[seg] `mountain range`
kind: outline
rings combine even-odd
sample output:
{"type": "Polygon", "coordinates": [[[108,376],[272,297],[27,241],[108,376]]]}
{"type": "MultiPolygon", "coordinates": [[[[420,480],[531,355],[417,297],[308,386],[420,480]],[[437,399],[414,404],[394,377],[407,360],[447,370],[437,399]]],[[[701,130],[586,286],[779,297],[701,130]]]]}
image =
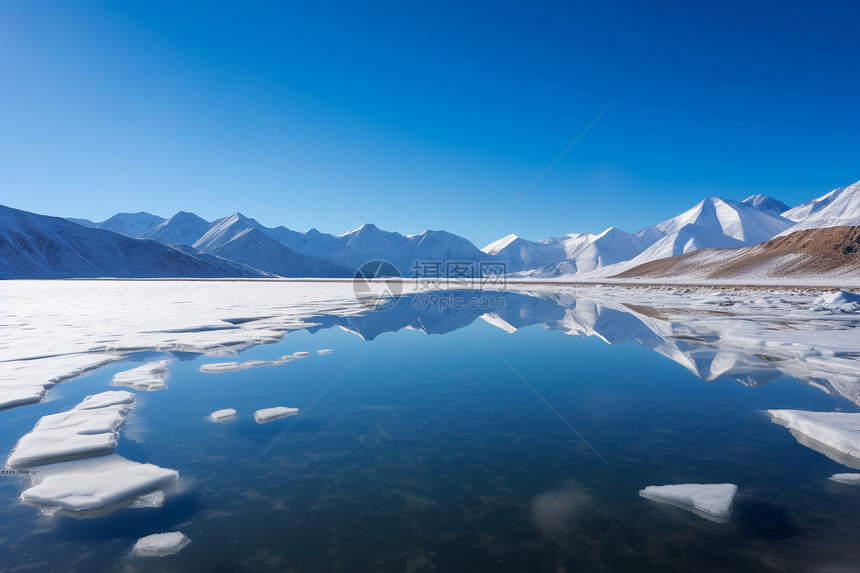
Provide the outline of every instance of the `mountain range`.
{"type": "Polygon", "coordinates": [[[235,278],[288,277],[351,277],[365,261],[389,260],[405,277],[425,276],[415,262],[505,263],[508,272],[517,277],[570,280],[671,276],[717,277],[729,263],[732,277],[743,277],[757,270],[738,260],[767,261],[773,270],[759,276],[779,276],[779,260],[803,243],[805,252],[829,257],[827,264],[795,263],[792,276],[818,272],[824,264],[835,277],[856,274],[851,254],[816,244],[824,241],[846,243],[851,252],[851,228],[860,226],[860,182],[835,190],[793,208],[769,196],[755,195],[739,201],[710,196],[675,217],[632,233],[613,227],[596,234],[587,231],[532,241],[510,234],[479,249],[469,240],[443,230],[429,230],[412,236],[383,230],[370,223],[338,236],[311,229],[303,233],[282,226],[270,228],[239,212],[211,222],[189,212],[179,212],[167,219],[147,213],[120,213],[102,222],[44,216],[0,206],[0,278],[119,277],[212,277],[235,278]],[[811,229],[846,227],[846,231],[818,234],[811,229]],[[773,242],[774,238],[792,237],[797,232],[805,232],[791,240],[773,242]]]}

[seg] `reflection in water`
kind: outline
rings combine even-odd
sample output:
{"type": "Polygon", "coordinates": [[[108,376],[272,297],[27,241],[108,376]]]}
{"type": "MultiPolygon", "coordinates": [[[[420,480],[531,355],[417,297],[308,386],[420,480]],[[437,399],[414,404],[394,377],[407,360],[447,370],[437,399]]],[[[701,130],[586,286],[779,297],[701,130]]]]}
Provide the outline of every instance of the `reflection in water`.
{"type": "MultiPolygon", "coordinates": [[[[31,507],[21,507],[17,482],[0,491],[0,549],[11,549],[15,565],[35,562],[51,543],[79,569],[111,569],[139,537],[180,529],[193,543],[164,562],[171,570],[505,570],[632,570],[643,571],[825,569],[856,562],[853,534],[860,489],[826,479],[840,469],[830,460],[800,447],[759,411],[768,408],[855,409],[840,396],[858,403],[858,314],[811,308],[813,296],[631,290],[592,288],[495,292],[449,291],[444,308],[412,294],[385,310],[358,309],[348,301],[278,302],[251,320],[228,305],[206,320],[212,329],[183,328],[160,334],[128,335],[116,353],[139,351],[134,360],[156,361],[172,353],[169,389],[145,395],[131,420],[148,428],[145,436],[132,443],[124,429],[115,456],[176,469],[183,477],[177,484],[104,508],[112,513],[84,520],[38,517],[31,507]],[[730,523],[717,525],[680,510],[641,499],[636,492],[650,484],[729,483],[740,486],[730,523]],[[801,379],[835,398],[800,384],[775,385],[756,393],[734,384],[691,384],[692,375],[635,347],[605,348],[598,341],[613,345],[631,341],[673,361],[703,380],[734,379],[756,387],[780,378],[801,379]],[[604,466],[519,383],[525,377],[613,463],[604,466]],[[252,413],[280,404],[299,407],[302,413],[287,421],[257,424],[252,413]],[[239,363],[201,368],[200,354],[228,353],[258,345],[239,363]],[[467,330],[472,328],[523,374],[519,380],[467,330]],[[382,336],[403,329],[447,337],[382,336]],[[316,352],[286,365],[286,357],[303,355],[329,345],[335,352],[316,352]],[[211,413],[232,416],[222,424],[212,423],[211,413]],[[215,329],[217,320],[239,326],[228,330],[215,329]],[[589,337],[594,343],[559,336],[589,337]]],[[[85,393],[95,393],[126,365],[117,364],[56,391],[70,406],[85,393]]],[[[32,417],[14,426],[15,440],[31,429],[39,417],[64,408],[57,402],[33,406],[32,417]]],[[[24,410],[5,412],[10,429],[17,415],[31,414],[24,410]]],[[[129,569],[146,566],[129,558],[129,569]]]]}
{"type": "Polygon", "coordinates": [[[748,386],[761,386],[785,375],[808,382],[829,393],[840,394],[860,406],[860,315],[838,313],[819,316],[809,310],[809,302],[800,297],[796,302],[779,297],[776,301],[757,299],[736,302],[725,297],[698,297],[678,296],[676,301],[659,300],[656,305],[634,304],[556,291],[507,292],[455,291],[447,296],[460,298],[461,309],[449,304],[445,310],[420,304],[423,295],[407,295],[391,308],[349,316],[323,314],[306,318],[316,325],[306,328],[312,332],[335,326],[356,334],[366,340],[373,340],[384,333],[408,328],[430,334],[443,334],[467,327],[479,319],[510,333],[527,326],[535,325],[577,336],[596,337],[610,344],[633,341],[678,363],[703,380],[734,379],[748,386]]]}

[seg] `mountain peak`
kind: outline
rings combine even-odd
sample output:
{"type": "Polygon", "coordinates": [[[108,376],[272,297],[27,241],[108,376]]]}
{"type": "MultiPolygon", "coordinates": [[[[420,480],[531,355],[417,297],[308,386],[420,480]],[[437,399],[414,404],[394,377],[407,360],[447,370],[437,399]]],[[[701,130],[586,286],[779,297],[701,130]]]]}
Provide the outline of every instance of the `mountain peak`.
{"type": "Polygon", "coordinates": [[[512,233],[508,235],[490,243],[481,249],[484,253],[494,255],[511,244],[519,238],[517,235],[512,233]]]}
{"type": "Polygon", "coordinates": [[[779,215],[789,210],[789,206],[782,202],[772,197],[761,194],[755,194],[746,198],[742,203],[769,214],[775,215],[779,215]]]}

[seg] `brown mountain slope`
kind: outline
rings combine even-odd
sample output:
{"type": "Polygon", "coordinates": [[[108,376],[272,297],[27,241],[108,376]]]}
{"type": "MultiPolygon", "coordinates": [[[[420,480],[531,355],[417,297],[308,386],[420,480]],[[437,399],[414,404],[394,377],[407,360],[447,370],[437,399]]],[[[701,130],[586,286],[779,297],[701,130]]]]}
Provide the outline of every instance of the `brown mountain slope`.
{"type": "Polygon", "coordinates": [[[709,279],[797,278],[841,278],[860,277],[860,226],[801,230],[786,236],[778,237],[757,245],[736,249],[705,249],[679,256],[646,263],[614,276],[613,278],[678,278],[702,280],[709,279]]]}

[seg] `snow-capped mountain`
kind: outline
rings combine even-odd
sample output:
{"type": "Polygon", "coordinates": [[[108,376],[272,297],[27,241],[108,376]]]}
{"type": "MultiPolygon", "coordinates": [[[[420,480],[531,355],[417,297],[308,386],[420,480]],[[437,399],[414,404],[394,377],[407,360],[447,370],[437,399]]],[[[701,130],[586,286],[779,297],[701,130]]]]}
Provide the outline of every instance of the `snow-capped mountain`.
{"type": "Polygon", "coordinates": [[[611,227],[596,235],[588,232],[557,238],[544,239],[543,243],[549,245],[558,245],[563,248],[568,257],[564,261],[542,268],[531,276],[556,277],[571,274],[586,273],[607,266],[631,259],[643,251],[644,246],[640,240],[634,235],[615,227],[611,227]]]}
{"type": "Polygon", "coordinates": [[[65,217],[66,220],[86,227],[95,227],[99,224],[88,219],[75,218],[69,217],[65,217]]]}
{"type": "Polygon", "coordinates": [[[411,235],[407,237],[413,252],[410,256],[409,265],[413,264],[415,260],[426,261],[492,261],[497,259],[481,251],[470,241],[455,234],[440,230],[427,230],[422,233],[411,235]]]}
{"type": "Polygon", "coordinates": [[[521,238],[514,234],[511,234],[485,246],[481,251],[489,255],[494,255],[506,263],[509,272],[523,271],[556,264],[564,260],[567,256],[565,250],[559,245],[531,241],[521,238]]]}
{"type": "Polygon", "coordinates": [[[860,272],[860,227],[841,227],[803,229],[756,245],[729,249],[721,248],[700,250],[681,256],[660,259],[632,267],[620,274],[620,278],[691,280],[760,280],[764,278],[794,278],[803,279],[807,277],[839,279],[858,276],[860,272]]]}
{"type": "Polygon", "coordinates": [[[687,224],[671,234],[664,237],[656,242],[647,249],[632,259],[598,269],[591,273],[593,277],[605,277],[612,276],[646,263],[697,251],[701,249],[718,247],[730,249],[744,247],[747,243],[707,227],[695,224],[687,224]]]}
{"type": "Polygon", "coordinates": [[[671,235],[687,225],[694,224],[728,236],[747,244],[756,244],[769,239],[791,226],[792,222],[778,216],[771,215],[743,203],[711,196],[705,199],[687,211],[655,226],[664,236],[671,235]]]}
{"type": "Polygon", "coordinates": [[[285,277],[347,277],[353,275],[353,270],[336,264],[328,260],[312,257],[298,252],[275,240],[258,229],[259,223],[238,213],[214,222],[208,232],[195,242],[193,247],[201,251],[243,263],[250,266],[285,277]]]}
{"type": "Polygon", "coordinates": [[[759,194],[755,194],[742,201],[742,203],[771,215],[778,216],[782,215],[785,211],[789,210],[790,207],[781,201],[766,195],[759,194]]]}
{"type": "Polygon", "coordinates": [[[385,260],[391,262],[405,277],[414,276],[415,272],[413,268],[416,262],[435,261],[467,261],[471,262],[490,261],[499,261],[496,257],[482,252],[468,240],[448,232],[429,230],[419,234],[405,236],[395,232],[384,231],[372,224],[366,224],[331,240],[328,236],[320,233],[313,245],[319,255],[341,265],[354,269],[371,260],[385,260]]]}
{"type": "Polygon", "coordinates": [[[836,189],[818,198],[787,211],[783,216],[798,223],[787,230],[785,234],[804,229],[841,226],[855,226],[860,225],[860,181],[849,186],[836,189]]]}
{"type": "Polygon", "coordinates": [[[752,196],[743,203],[711,196],[701,201],[690,209],[657,225],[647,227],[634,234],[612,227],[598,235],[588,233],[572,234],[559,238],[544,239],[541,243],[563,248],[567,256],[562,262],[526,272],[526,276],[543,277],[547,278],[574,275],[580,278],[596,278],[614,275],[647,262],[711,247],[733,248],[760,243],[769,239],[792,226],[792,222],[770,212],[784,204],[765,196],[752,196]]]}
{"type": "Polygon", "coordinates": [[[118,277],[134,278],[195,277],[259,277],[272,276],[252,268],[203,253],[185,252],[154,241],[130,238],[104,229],[85,227],[61,218],[44,216],[0,206],[0,278],[118,277]]]}
{"type": "Polygon", "coordinates": [[[334,235],[320,232],[316,228],[312,228],[306,232],[300,232],[289,229],[283,226],[271,228],[260,228],[261,231],[292,249],[307,255],[322,258],[324,258],[337,251],[336,243],[338,238],[334,235]]]}
{"type": "Polygon", "coordinates": [[[147,231],[161,224],[165,219],[161,217],[144,212],[136,213],[119,213],[96,225],[97,228],[111,231],[132,237],[138,237],[147,231]]]}
{"type": "Polygon", "coordinates": [[[154,227],[141,234],[139,238],[146,238],[169,244],[192,245],[210,230],[211,223],[193,213],[181,211],[154,227]]]}
{"type": "MultiPolygon", "coordinates": [[[[600,234],[584,232],[532,242],[510,234],[479,250],[472,242],[446,231],[429,231],[409,236],[382,230],[371,223],[338,236],[312,229],[301,233],[282,226],[269,228],[239,213],[210,223],[192,213],[180,212],[167,220],[147,213],[120,213],[99,224],[84,219],[64,220],[69,225],[142,237],[175,247],[170,251],[218,266],[227,258],[238,262],[232,272],[272,274],[284,276],[349,276],[363,263],[379,259],[393,263],[405,277],[423,276],[415,262],[504,262],[518,276],[545,277],[576,276],[577,280],[612,276],[646,263],[712,247],[731,249],[762,243],[774,237],[809,228],[860,225],[860,182],[838,189],[793,209],[767,195],[753,195],[741,202],[710,196],[681,214],[632,234],[612,226],[600,234]]],[[[41,237],[28,246],[31,258],[40,259],[57,276],[93,276],[92,266],[83,265],[79,275],[74,272],[76,258],[49,264],[55,244],[41,237]]],[[[39,264],[26,264],[18,251],[15,261],[33,273],[39,264]]],[[[159,276],[144,264],[140,276],[159,276]]],[[[436,268],[444,274],[445,265],[436,268]]]]}

